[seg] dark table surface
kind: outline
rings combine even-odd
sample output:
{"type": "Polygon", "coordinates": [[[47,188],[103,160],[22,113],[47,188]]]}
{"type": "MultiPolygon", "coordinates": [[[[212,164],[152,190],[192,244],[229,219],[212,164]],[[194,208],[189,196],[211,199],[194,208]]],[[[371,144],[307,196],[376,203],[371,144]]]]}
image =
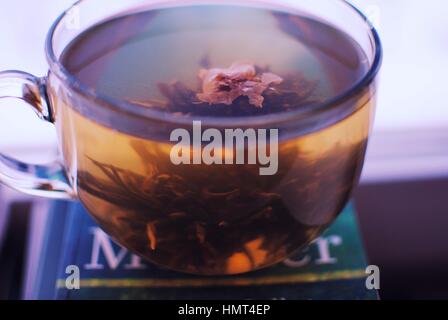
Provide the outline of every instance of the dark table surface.
{"type": "Polygon", "coordinates": [[[381,271],[381,287],[380,294],[383,299],[448,299],[448,178],[447,179],[399,182],[360,186],[356,191],[355,200],[359,215],[362,232],[370,262],[379,266],[381,271]]]}

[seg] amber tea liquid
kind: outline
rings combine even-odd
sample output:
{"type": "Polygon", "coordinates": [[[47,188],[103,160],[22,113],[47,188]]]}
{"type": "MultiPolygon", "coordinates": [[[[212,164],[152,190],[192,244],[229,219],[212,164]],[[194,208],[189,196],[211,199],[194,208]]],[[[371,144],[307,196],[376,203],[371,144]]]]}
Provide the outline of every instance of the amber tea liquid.
{"type": "MultiPolygon", "coordinates": [[[[68,176],[76,187],[80,199],[97,221],[114,239],[155,264],[179,271],[201,274],[233,274],[246,272],[277,263],[296,250],[304,247],[336,218],[345,205],[360,174],[365,152],[373,105],[370,94],[362,94],[355,100],[352,113],[330,125],[294,134],[282,135],[280,131],[278,172],[272,176],[260,176],[258,165],[174,165],[170,160],[171,143],[168,136],[147,136],[143,130],[102,125],[68,98],[55,101],[58,129],[63,137],[62,146],[68,176]]],[[[220,5],[197,5],[193,6],[160,9],[116,18],[98,25],[82,33],[68,47],[62,55],[63,64],[79,81],[101,95],[180,117],[233,117],[264,116],[298,108],[307,108],[313,104],[326,102],[346,91],[362,78],[368,68],[366,56],[356,42],[347,35],[322,21],[298,14],[260,8],[220,5]],[[280,100],[269,100],[270,107],[252,109],[242,97],[235,106],[199,107],[188,103],[186,93],[198,89],[198,73],[201,68],[227,67],[236,61],[247,61],[298,84],[295,88],[304,88],[303,100],[287,90],[280,100]],[[183,90],[172,86],[181,82],[183,90]]]]}

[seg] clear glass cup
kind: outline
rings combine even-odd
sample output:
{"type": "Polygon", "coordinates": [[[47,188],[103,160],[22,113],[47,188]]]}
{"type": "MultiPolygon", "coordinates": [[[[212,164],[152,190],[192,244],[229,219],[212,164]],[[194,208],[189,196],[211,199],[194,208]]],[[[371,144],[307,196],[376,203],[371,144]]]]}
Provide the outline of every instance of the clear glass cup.
{"type": "Polygon", "coordinates": [[[56,124],[62,158],[46,166],[23,163],[0,154],[0,181],[24,193],[56,199],[78,199],[106,232],[125,247],[158,265],[180,271],[199,274],[235,274],[262,268],[279,262],[314,239],[335,219],[345,206],[360,175],[375,108],[376,80],[382,57],[381,45],[376,31],[361,13],[345,1],[323,0],[254,0],[210,1],[131,0],[125,1],[81,0],[59,17],[49,31],[46,46],[49,74],[42,78],[18,71],[0,72],[0,98],[12,97],[26,101],[42,120],[56,124]],[[369,68],[362,78],[341,94],[326,102],[308,108],[260,116],[221,118],[217,117],[199,117],[204,128],[226,129],[231,128],[278,128],[280,137],[278,174],[273,176],[259,176],[245,166],[193,166],[180,169],[170,163],[168,137],[175,128],[190,127],[193,119],[187,116],[177,116],[98,94],[79,81],[65,69],[60,60],[65,48],[80,34],[98,23],[112,18],[162,7],[183,6],[209,2],[269,8],[300,12],[326,21],[354,39],[365,53],[369,68]]]}

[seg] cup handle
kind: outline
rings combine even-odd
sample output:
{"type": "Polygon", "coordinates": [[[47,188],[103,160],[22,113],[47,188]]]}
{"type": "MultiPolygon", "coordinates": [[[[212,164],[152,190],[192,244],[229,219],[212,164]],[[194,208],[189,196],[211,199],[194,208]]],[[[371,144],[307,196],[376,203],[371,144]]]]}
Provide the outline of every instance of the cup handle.
{"type": "MultiPolygon", "coordinates": [[[[0,182],[24,193],[56,199],[74,199],[76,195],[67,178],[62,164],[58,161],[45,165],[36,165],[24,163],[5,155],[0,150],[0,182]]],[[[16,98],[25,101],[35,112],[41,119],[49,122],[54,123],[53,113],[47,99],[46,90],[46,78],[38,78],[30,74],[19,71],[5,71],[0,73],[0,99],[5,98],[16,98]]]]}

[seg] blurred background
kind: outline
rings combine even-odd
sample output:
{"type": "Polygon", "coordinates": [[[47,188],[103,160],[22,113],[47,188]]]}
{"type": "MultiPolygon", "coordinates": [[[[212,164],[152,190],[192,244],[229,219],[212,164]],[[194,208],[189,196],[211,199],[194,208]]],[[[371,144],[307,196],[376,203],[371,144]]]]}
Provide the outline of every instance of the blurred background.
{"type": "MultiPolygon", "coordinates": [[[[381,267],[382,283],[380,293],[383,298],[448,298],[448,103],[446,98],[448,90],[445,72],[448,72],[448,2],[444,0],[355,0],[350,1],[367,15],[378,29],[384,45],[384,62],[380,78],[379,97],[376,121],[360,186],[356,192],[355,199],[360,218],[361,227],[370,262],[381,267]]],[[[0,0],[0,70],[19,69],[41,76],[45,75],[48,67],[44,55],[44,43],[47,30],[58,15],[71,4],[74,0],[18,0],[12,1],[0,0]]],[[[55,155],[56,137],[52,126],[36,120],[34,113],[25,106],[15,101],[1,100],[0,105],[0,149],[23,160],[43,163],[55,155]]],[[[27,228],[27,216],[19,213],[13,218],[18,228],[27,228]]],[[[0,204],[0,244],[6,219],[1,213],[0,204]]],[[[3,269],[14,268],[3,265],[0,269],[0,283],[3,269]]],[[[26,241],[17,235],[17,243],[26,241]]],[[[22,212],[26,206],[13,208],[22,212]]],[[[13,196],[22,197],[12,192],[8,192],[13,196]]]]}

